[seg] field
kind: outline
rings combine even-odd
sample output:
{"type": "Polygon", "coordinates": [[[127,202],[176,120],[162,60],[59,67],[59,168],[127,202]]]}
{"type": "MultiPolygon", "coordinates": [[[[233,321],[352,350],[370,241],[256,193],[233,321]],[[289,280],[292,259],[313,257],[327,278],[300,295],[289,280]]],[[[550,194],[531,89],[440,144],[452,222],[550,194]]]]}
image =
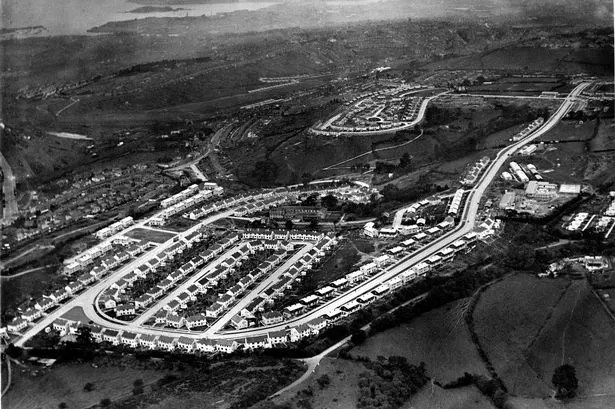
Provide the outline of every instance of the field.
{"type": "MultiPolygon", "coordinates": [[[[482,294],[474,312],[475,328],[480,342],[499,375],[512,395],[521,398],[532,398],[545,399],[551,396],[552,388],[550,381],[554,368],[563,363],[569,363],[576,368],[579,381],[579,399],[592,399],[597,394],[612,394],[615,389],[614,370],[611,364],[615,358],[615,349],[610,341],[615,335],[615,327],[585,281],[575,281],[569,284],[564,280],[540,280],[528,275],[515,275],[495,284],[482,294]]],[[[609,408],[615,403],[611,401],[609,408]]]]}
{"type": "Polygon", "coordinates": [[[62,318],[83,323],[87,323],[90,321],[83,311],[82,307],[74,307],[63,315],[62,318]]]}
{"type": "Polygon", "coordinates": [[[565,280],[540,280],[530,275],[516,275],[494,285],[482,294],[474,312],[475,330],[483,347],[493,364],[497,373],[503,380],[511,394],[528,396],[548,396],[551,389],[548,380],[539,378],[527,361],[525,354],[528,347],[548,318],[551,310],[558,302],[567,285],[565,280]]]}
{"type": "Polygon", "coordinates": [[[493,409],[494,407],[488,399],[482,395],[478,389],[472,386],[454,389],[443,389],[435,385],[428,384],[409,400],[401,409],[435,408],[440,409],[493,409]]]}
{"type": "Polygon", "coordinates": [[[131,395],[134,381],[141,378],[146,386],[153,383],[165,375],[164,371],[140,370],[115,366],[109,367],[100,366],[95,368],[87,364],[64,364],[48,369],[37,368],[26,370],[13,364],[13,372],[12,385],[9,391],[2,399],[2,407],[14,409],[57,408],[61,402],[66,403],[68,408],[84,408],[99,403],[103,398],[115,399],[131,395]],[[82,389],[87,382],[94,383],[94,391],[87,392],[82,389]]]}
{"type": "Polygon", "coordinates": [[[409,322],[375,335],[367,339],[364,344],[351,349],[352,356],[367,356],[374,361],[380,355],[387,356],[398,355],[407,357],[409,362],[417,364],[421,362],[426,362],[427,375],[444,384],[452,381],[463,375],[464,372],[487,375],[487,372],[477,353],[475,346],[471,343],[469,334],[463,316],[468,299],[464,299],[446,305],[442,307],[424,314],[409,322]]]}
{"type": "Polygon", "coordinates": [[[596,124],[595,120],[585,122],[581,124],[576,121],[570,121],[561,121],[547,133],[536,139],[537,142],[544,141],[587,141],[592,139],[593,134],[596,124]]]}
{"type": "Polygon", "coordinates": [[[592,139],[590,147],[593,152],[597,151],[615,149],[615,128],[614,130],[615,122],[613,119],[603,119],[598,127],[598,131],[595,137],[592,139]]]}
{"type": "Polygon", "coordinates": [[[311,388],[314,392],[309,399],[313,408],[341,409],[355,409],[359,394],[359,374],[367,370],[362,363],[341,359],[325,357],[321,361],[312,376],[300,386],[281,395],[274,399],[274,403],[289,402],[287,403],[296,402],[299,398],[295,396],[298,391],[311,388]],[[317,379],[325,374],[329,376],[331,382],[326,388],[321,389],[316,381],[317,379]]]}
{"type": "Polygon", "coordinates": [[[3,277],[1,283],[1,307],[3,312],[6,312],[8,309],[13,308],[26,299],[27,296],[36,297],[40,295],[56,282],[64,280],[64,278],[56,274],[56,268],[34,271],[20,276],[8,278],[3,277]]]}
{"type": "Polygon", "coordinates": [[[612,74],[613,60],[612,49],[598,48],[577,50],[569,48],[552,49],[546,48],[538,50],[532,47],[511,46],[485,52],[479,56],[453,58],[431,63],[428,67],[434,69],[497,70],[504,71],[509,70],[550,72],[576,72],[580,70],[587,70],[595,73],[608,75],[612,74]]]}
{"type": "MultiPolygon", "coordinates": [[[[573,283],[527,352],[528,363],[544,379],[550,379],[553,369],[560,364],[567,363],[575,366],[579,380],[578,396],[582,397],[600,394],[613,394],[615,390],[615,369],[612,364],[615,360],[615,346],[612,341],[615,337],[615,325],[610,316],[606,314],[587,282],[582,281],[573,283]]],[[[615,404],[615,397],[611,397],[611,407],[615,404]]]]}
{"type": "Polygon", "coordinates": [[[142,228],[135,228],[126,233],[126,236],[147,242],[163,243],[169,240],[175,236],[174,234],[157,230],[148,229],[142,228]]]}

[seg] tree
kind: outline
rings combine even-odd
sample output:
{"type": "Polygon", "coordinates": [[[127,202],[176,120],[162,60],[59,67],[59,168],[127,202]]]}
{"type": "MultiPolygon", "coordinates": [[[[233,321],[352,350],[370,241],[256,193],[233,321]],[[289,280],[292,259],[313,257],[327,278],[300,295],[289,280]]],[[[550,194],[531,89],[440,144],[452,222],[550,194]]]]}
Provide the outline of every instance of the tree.
{"type": "Polygon", "coordinates": [[[411,164],[411,158],[408,152],[406,152],[401,156],[400,160],[399,167],[404,169],[409,168],[410,168],[411,164]]]}
{"type": "Polygon", "coordinates": [[[568,364],[564,364],[555,369],[552,379],[552,383],[556,389],[556,398],[561,399],[571,398],[575,396],[578,386],[578,380],[576,376],[576,371],[574,367],[568,364]]]}
{"type": "Polygon", "coordinates": [[[329,385],[330,383],[330,379],[328,375],[326,374],[323,375],[317,379],[317,383],[318,383],[321,389],[322,389],[329,385]]]}
{"type": "Polygon", "coordinates": [[[329,210],[332,210],[338,207],[338,200],[335,196],[331,195],[326,195],[328,196],[324,196],[321,200],[322,205],[325,207],[329,210]]]}
{"type": "Polygon", "coordinates": [[[108,398],[104,398],[100,401],[100,405],[103,407],[109,407],[111,404],[111,400],[108,398]]]}
{"type": "Polygon", "coordinates": [[[88,382],[88,383],[85,384],[83,390],[86,392],[90,392],[95,389],[95,387],[93,383],[88,382]]]}
{"type": "Polygon", "coordinates": [[[366,340],[367,336],[367,334],[362,330],[360,329],[354,333],[353,334],[351,338],[351,342],[356,345],[360,345],[366,340]]]}
{"type": "Polygon", "coordinates": [[[285,224],[285,228],[288,230],[292,230],[294,226],[293,222],[290,220],[286,220],[285,224]]]}
{"type": "Polygon", "coordinates": [[[133,386],[136,388],[138,387],[142,387],[144,383],[142,379],[138,379],[133,382],[133,386]]]}
{"type": "Polygon", "coordinates": [[[63,402],[61,402],[60,404],[59,402],[58,408],[60,409],[64,409],[68,408],[68,407],[67,403],[63,402]]]}
{"type": "Polygon", "coordinates": [[[309,224],[309,228],[312,230],[317,230],[319,227],[318,221],[315,218],[313,221],[312,219],[310,223],[309,224]]]}
{"type": "Polygon", "coordinates": [[[92,345],[93,341],[91,333],[91,328],[86,326],[82,326],[79,330],[76,338],[76,342],[79,344],[84,345],[92,345]]]}

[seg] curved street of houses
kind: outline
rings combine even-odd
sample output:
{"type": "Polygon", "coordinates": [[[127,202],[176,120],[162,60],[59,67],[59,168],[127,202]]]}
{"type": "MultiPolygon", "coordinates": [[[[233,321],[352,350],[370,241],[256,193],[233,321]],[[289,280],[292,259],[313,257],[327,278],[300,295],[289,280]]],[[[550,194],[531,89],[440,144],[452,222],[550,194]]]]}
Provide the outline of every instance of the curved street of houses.
{"type": "MultiPolygon", "coordinates": [[[[474,230],[480,202],[486,190],[507,160],[519,149],[549,131],[567,114],[577,101],[577,97],[591,83],[581,83],[569,94],[561,105],[548,119],[545,123],[522,140],[502,149],[488,166],[474,188],[468,194],[459,223],[455,228],[411,254],[333,299],[299,316],[273,325],[236,330],[221,330],[228,319],[241,310],[248,302],[272,283],[281,271],[300,258],[309,246],[305,247],[271,274],[253,290],[241,299],[206,331],[175,330],[141,326],[151,315],[150,311],[155,311],[176,293],[179,293],[186,284],[159,300],[149,308],[148,312],[133,322],[120,323],[107,321],[95,311],[94,305],[97,295],[116,280],[129,273],[157,253],[171,246],[178,237],[185,237],[206,225],[232,215],[235,209],[230,209],[208,218],[173,238],[151,249],[100,281],[76,297],[63,304],[45,316],[26,331],[15,344],[22,347],[30,338],[50,325],[57,319],[74,307],[80,306],[92,322],[106,328],[134,332],[139,334],[160,335],[176,338],[182,336],[194,339],[207,339],[233,340],[256,336],[267,335],[269,332],[283,330],[291,326],[301,325],[331,312],[364,294],[372,291],[384,283],[453,243],[474,230]]],[[[141,221],[139,225],[144,226],[147,221],[141,221]]],[[[192,278],[186,282],[193,282],[192,278]]]]}

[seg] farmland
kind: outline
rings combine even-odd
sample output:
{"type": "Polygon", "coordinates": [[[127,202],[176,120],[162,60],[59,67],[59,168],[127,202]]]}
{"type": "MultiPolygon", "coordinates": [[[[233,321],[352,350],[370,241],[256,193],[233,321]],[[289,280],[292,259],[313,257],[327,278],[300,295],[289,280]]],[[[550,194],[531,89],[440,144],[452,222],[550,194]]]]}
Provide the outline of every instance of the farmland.
{"type": "Polygon", "coordinates": [[[94,367],[88,364],[66,364],[49,369],[33,368],[24,369],[13,365],[13,374],[11,390],[2,398],[2,406],[14,409],[30,409],[39,407],[56,408],[63,402],[67,404],[69,408],[79,408],[88,407],[99,403],[102,399],[107,398],[114,400],[131,395],[134,381],[141,378],[146,385],[154,383],[165,376],[165,371],[143,370],[112,366],[106,367],[102,366],[94,367]],[[87,382],[94,384],[94,388],[91,392],[84,391],[84,386],[87,382]],[[37,393],[30,393],[36,389],[37,393]]]}
{"type": "Polygon", "coordinates": [[[428,374],[431,378],[444,384],[455,380],[466,372],[481,375],[488,375],[470,339],[463,316],[468,300],[464,299],[444,306],[420,316],[409,322],[370,337],[364,344],[351,349],[352,356],[367,356],[373,360],[379,355],[387,356],[398,355],[407,357],[410,362],[425,362],[428,374]]]}
{"type": "Polygon", "coordinates": [[[611,342],[615,330],[612,323],[591,291],[588,284],[582,280],[569,283],[563,280],[541,280],[525,275],[514,275],[492,286],[482,294],[474,312],[475,328],[480,342],[511,395],[522,398],[547,399],[551,394],[550,380],[554,368],[563,363],[568,363],[575,366],[579,380],[579,399],[585,399],[597,394],[612,394],[615,389],[613,369],[610,363],[614,360],[615,352],[611,342]]]}
{"type": "Polygon", "coordinates": [[[488,399],[484,397],[476,387],[472,386],[461,388],[446,390],[434,385],[428,384],[405,404],[401,409],[431,408],[446,409],[493,409],[494,407],[488,399]]]}

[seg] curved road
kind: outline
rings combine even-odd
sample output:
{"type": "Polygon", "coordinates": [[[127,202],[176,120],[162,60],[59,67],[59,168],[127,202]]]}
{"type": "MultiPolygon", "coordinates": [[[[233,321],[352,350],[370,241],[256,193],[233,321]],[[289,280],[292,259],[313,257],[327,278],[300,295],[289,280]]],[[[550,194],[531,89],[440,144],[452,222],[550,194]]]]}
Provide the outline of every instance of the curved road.
{"type": "MultiPolygon", "coordinates": [[[[128,330],[144,334],[164,335],[174,337],[183,335],[195,339],[209,338],[218,339],[239,339],[260,335],[265,335],[269,332],[286,329],[289,325],[301,325],[334,310],[364,294],[373,290],[382,284],[449,245],[474,229],[481,198],[493,179],[497,176],[502,166],[520,148],[551,130],[576,102],[579,95],[590,83],[582,83],[571,92],[562,104],[544,124],[524,139],[501,150],[487,167],[476,186],[468,195],[460,222],[454,229],[388,268],[372,277],[335,299],[314,309],[303,315],[281,323],[268,326],[239,330],[214,332],[210,330],[200,333],[181,330],[154,329],[111,323],[97,316],[88,316],[92,321],[104,327],[121,330],[128,330]]],[[[108,283],[110,276],[89,289],[83,294],[60,307],[63,313],[74,306],[94,302],[93,297],[108,283]]],[[[35,334],[50,324],[60,315],[56,310],[26,332],[16,345],[21,346],[35,334]]],[[[152,255],[147,253],[121,270],[126,273],[134,268],[146,258],[152,255]]],[[[112,274],[113,280],[118,278],[118,274],[112,274]]],[[[193,228],[179,235],[188,234],[193,228]]],[[[162,248],[157,248],[153,253],[157,253],[162,248]]],[[[213,217],[221,217],[226,212],[213,217]]],[[[168,241],[165,246],[171,245],[168,241]]]]}

